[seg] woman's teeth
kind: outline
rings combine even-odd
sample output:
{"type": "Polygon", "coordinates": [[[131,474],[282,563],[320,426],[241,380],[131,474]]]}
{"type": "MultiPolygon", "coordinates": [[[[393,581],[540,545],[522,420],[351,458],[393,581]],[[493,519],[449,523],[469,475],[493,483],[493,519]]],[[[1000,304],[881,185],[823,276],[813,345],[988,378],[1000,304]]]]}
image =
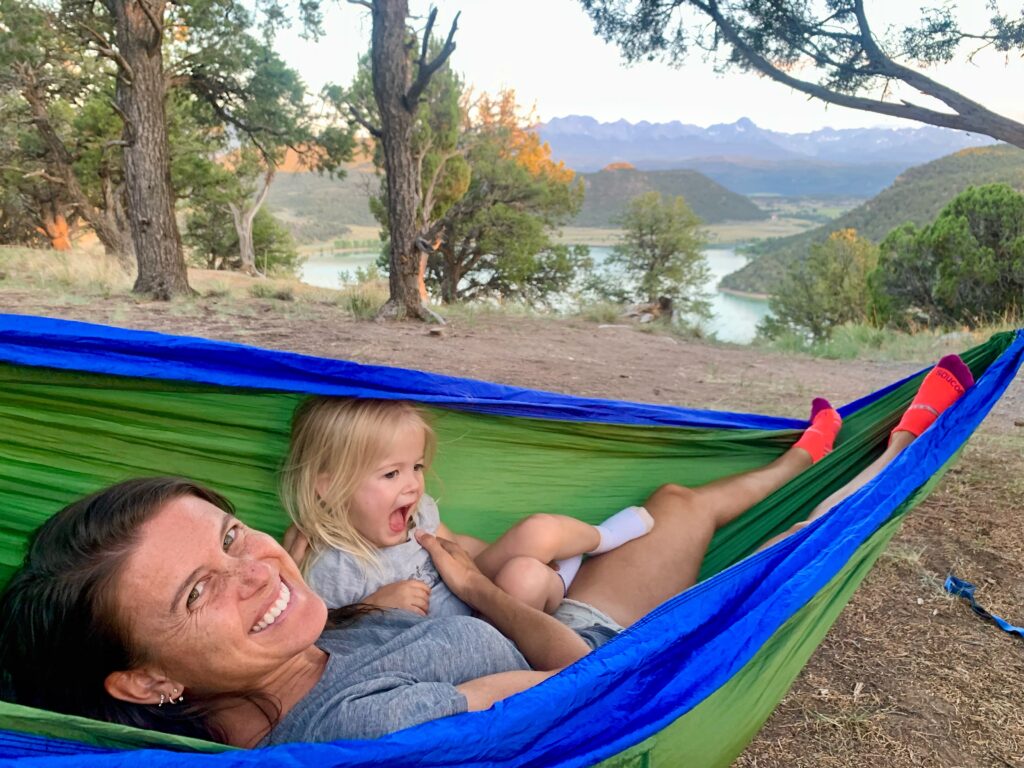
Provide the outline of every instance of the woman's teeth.
{"type": "Polygon", "coordinates": [[[273,623],[284,610],[287,606],[290,600],[290,591],[286,585],[282,583],[278,599],[274,603],[257,624],[252,627],[251,632],[260,632],[273,623]]]}

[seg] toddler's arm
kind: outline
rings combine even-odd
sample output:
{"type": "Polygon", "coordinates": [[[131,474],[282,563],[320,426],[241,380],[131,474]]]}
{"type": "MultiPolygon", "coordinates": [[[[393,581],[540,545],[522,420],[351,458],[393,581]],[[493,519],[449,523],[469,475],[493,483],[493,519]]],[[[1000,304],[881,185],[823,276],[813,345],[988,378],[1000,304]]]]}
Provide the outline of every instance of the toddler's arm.
{"type": "Polygon", "coordinates": [[[385,585],[372,594],[364,598],[360,602],[384,608],[392,608],[404,610],[423,616],[429,613],[430,589],[424,582],[414,579],[409,579],[385,585]]]}

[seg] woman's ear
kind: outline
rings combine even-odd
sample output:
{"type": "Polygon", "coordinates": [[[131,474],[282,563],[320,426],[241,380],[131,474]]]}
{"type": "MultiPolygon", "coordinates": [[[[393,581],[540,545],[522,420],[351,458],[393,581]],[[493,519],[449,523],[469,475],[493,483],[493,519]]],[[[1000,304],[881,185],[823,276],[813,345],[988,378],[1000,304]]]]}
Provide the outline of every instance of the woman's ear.
{"type": "Polygon", "coordinates": [[[155,674],[143,668],[124,671],[111,672],[105,679],[104,686],[108,694],[114,698],[136,704],[161,704],[163,699],[170,700],[173,696],[172,692],[182,691],[184,686],[164,676],[155,674]]]}

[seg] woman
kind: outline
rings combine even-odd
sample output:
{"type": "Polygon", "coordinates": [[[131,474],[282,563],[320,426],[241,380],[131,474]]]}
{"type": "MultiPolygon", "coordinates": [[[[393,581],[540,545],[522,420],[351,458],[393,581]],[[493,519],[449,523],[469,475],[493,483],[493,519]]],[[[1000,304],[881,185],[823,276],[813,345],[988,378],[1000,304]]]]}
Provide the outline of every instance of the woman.
{"type": "MultiPolygon", "coordinates": [[[[694,582],[713,532],[811,465],[810,453],[795,446],[766,467],[693,489],[670,485],[657,489],[644,504],[655,520],[655,533],[587,561],[569,592],[571,613],[563,622],[514,600],[484,577],[457,545],[424,535],[420,540],[452,591],[490,621],[490,625],[471,617],[421,618],[405,612],[348,607],[331,618],[344,626],[325,629],[327,609],[305,584],[292,557],[272,539],[239,523],[224,499],[185,480],[149,477],[120,484],[66,507],[38,530],[22,567],[0,597],[0,661],[7,695],[24,704],[149,728],[209,738],[244,747],[287,741],[371,737],[454,713],[484,709],[499,700],[537,684],[694,582]]],[[[881,458],[812,512],[812,520],[876,475],[973,382],[960,360],[947,358],[928,376],[881,458]]]]}

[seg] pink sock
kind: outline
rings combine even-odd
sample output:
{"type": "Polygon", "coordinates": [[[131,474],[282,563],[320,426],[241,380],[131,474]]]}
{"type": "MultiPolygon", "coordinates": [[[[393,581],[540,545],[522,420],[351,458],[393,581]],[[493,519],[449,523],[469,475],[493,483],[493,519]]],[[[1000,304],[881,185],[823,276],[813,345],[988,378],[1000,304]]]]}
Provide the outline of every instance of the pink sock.
{"type": "Polygon", "coordinates": [[[836,437],[842,425],[842,418],[825,398],[815,398],[812,402],[811,419],[811,424],[793,446],[803,449],[810,455],[812,462],[816,463],[831,451],[836,437]]]}

